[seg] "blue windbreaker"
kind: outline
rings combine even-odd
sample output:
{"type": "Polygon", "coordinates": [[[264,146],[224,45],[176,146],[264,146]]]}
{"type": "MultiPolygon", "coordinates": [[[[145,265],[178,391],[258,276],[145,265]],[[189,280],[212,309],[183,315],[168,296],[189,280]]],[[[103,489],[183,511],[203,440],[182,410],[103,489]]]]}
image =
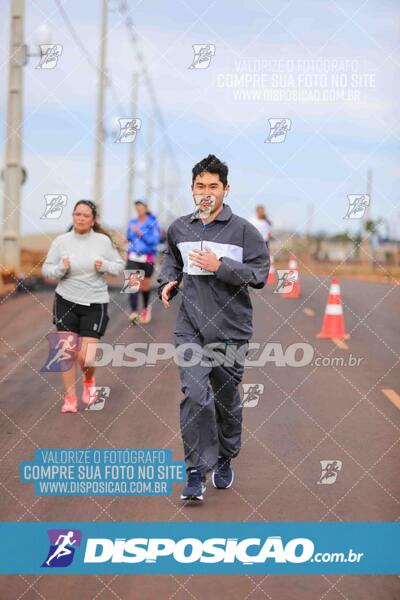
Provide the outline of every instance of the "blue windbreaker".
{"type": "Polygon", "coordinates": [[[137,254],[156,254],[157,250],[157,246],[160,241],[160,228],[157,219],[153,214],[149,214],[146,220],[142,223],[136,218],[130,220],[128,225],[127,234],[127,238],[129,242],[128,253],[133,252],[137,254]],[[143,236],[139,236],[136,232],[131,229],[133,224],[143,232],[143,236]]]}

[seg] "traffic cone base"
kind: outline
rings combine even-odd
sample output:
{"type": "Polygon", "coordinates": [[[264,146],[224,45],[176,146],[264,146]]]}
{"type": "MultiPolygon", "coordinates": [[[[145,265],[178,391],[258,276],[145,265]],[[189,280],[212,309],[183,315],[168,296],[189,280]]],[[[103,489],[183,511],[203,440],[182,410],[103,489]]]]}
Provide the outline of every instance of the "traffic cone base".
{"type": "Polygon", "coordinates": [[[340,333],[338,334],[333,332],[332,334],[327,333],[323,332],[320,332],[316,337],[319,339],[343,339],[345,340],[350,339],[350,334],[344,333],[340,333]]]}
{"type": "Polygon", "coordinates": [[[293,286],[290,292],[286,293],[284,293],[281,295],[285,298],[299,298],[301,295],[301,290],[299,281],[298,280],[294,282],[293,281],[293,286]]]}

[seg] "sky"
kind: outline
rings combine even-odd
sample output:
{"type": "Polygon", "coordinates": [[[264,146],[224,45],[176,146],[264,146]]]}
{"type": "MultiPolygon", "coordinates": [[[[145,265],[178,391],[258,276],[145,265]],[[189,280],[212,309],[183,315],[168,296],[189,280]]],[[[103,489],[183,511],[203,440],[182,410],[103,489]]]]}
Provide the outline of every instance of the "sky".
{"type": "MultiPolygon", "coordinates": [[[[212,152],[229,165],[231,192],[226,200],[235,212],[249,219],[258,204],[264,204],[275,227],[302,232],[355,232],[361,223],[343,219],[348,207],[348,194],[366,194],[367,170],[372,169],[371,219],[384,219],[391,235],[400,238],[399,173],[399,120],[396,100],[400,71],[399,36],[400,14],[398,2],[389,0],[256,0],[196,2],[189,0],[171,2],[127,0],[139,47],[152,81],[175,159],[165,161],[165,178],[160,175],[165,136],[159,123],[154,130],[153,190],[149,205],[155,212],[167,204],[175,216],[192,211],[191,170],[194,164],[212,152]],[[211,44],[214,52],[207,69],[191,68],[195,44],[211,44]],[[289,119],[291,127],[282,143],[269,143],[270,119],[289,119]]],[[[24,31],[30,53],[36,52],[37,29],[44,24],[52,31],[52,42],[62,45],[62,53],[54,70],[37,69],[38,57],[31,57],[24,69],[23,162],[29,176],[22,191],[21,226],[23,233],[58,232],[69,226],[72,206],[80,198],[93,198],[97,85],[97,72],[86,60],[87,55],[96,65],[99,53],[101,0],[60,0],[86,50],[85,55],[76,44],[59,11],[55,0],[27,1],[24,31]],[[68,203],[59,220],[42,220],[46,194],[67,194],[68,203]]],[[[134,142],[139,173],[135,188],[135,199],[145,195],[145,169],[151,119],[155,118],[152,100],[142,80],[139,85],[137,114],[131,115],[130,102],[132,73],[138,69],[138,59],[116,0],[109,0],[107,51],[107,66],[115,94],[107,90],[103,223],[124,230],[127,217],[127,173],[129,144],[118,144],[113,126],[118,118],[141,118],[141,127],[134,142]]],[[[1,160],[4,164],[4,150],[10,1],[0,0],[0,114],[1,160]]]]}

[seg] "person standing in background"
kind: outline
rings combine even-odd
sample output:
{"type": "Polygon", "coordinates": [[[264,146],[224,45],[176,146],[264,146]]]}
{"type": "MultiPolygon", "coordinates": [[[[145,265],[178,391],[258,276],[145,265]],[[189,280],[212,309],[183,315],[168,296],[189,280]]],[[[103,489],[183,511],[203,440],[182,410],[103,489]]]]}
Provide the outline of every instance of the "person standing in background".
{"type": "Polygon", "coordinates": [[[130,319],[133,324],[138,321],[142,324],[148,324],[151,320],[151,307],[150,303],[151,285],[151,279],[154,269],[154,264],[157,251],[157,246],[160,241],[160,229],[156,216],[149,211],[146,203],[137,199],[135,205],[137,216],[129,221],[126,238],[129,243],[127,254],[127,263],[126,268],[130,270],[140,270],[144,271],[144,278],[141,282],[140,291],[143,298],[143,309],[139,316],[138,309],[138,296],[139,292],[129,294],[130,305],[131,309],[130,319]]]}
{"type": "Polygon", "coordinates": [[[265,241],[268,242],[271,236],[271,231],[272,223],[269,219],[266,214],[265,207],[262,205],[258,205],[256,208],[256,216],[252,217],[250,221],[257,229],[262,236],[265,241]]]}

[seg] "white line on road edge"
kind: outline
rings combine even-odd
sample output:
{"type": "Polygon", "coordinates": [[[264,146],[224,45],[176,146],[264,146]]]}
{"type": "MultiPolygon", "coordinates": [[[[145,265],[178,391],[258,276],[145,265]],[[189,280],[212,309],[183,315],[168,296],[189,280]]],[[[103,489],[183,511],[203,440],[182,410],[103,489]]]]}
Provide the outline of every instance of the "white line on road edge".
{"type": "Polygon", "coordinates": [[[382,389],[382,391],[389,400],[400,410],[400,396],[392,389],[382,389]]]}
{"type": "Polygon", "coordinates": [[[337,347],[344,350],[348,350],[349,348],[345,341],[341,339],[337,338],[332,338],[333,343],[335,343],[337,347]]]}

